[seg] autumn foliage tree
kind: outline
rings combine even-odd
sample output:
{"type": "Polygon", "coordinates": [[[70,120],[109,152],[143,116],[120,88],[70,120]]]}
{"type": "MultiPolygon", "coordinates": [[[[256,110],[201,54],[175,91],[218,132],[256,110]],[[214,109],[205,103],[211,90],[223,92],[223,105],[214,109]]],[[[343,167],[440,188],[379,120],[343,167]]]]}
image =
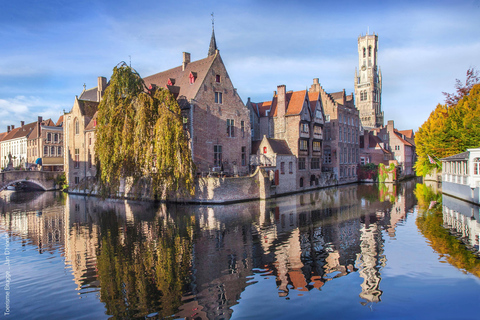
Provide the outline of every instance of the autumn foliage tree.
{"type": "Polygon", "coordinates": [[[125,63],[121,63],[115,67],[109,84],[99,105],[95,149],[97,164],[97,179],[99,183],[100,193],[104,196],[114,195],[118,192],[121,180],[130,177],[134,184],[146,179],[151,186],[154,196],[165,197],[171,192],[186,194],[193,194],[194,190],[193,175],[194,167],[189,148],[187,139],[183,131],[183,124],[179,105],[174,97],[168,90],[161,88],[153,90],[148,90],[139,74],[125,63]]]}
{"type": "Polygon", "coordinates": [[[449,94],[444,93],[446,97],[446,101],[445,105],[439,104],[431,114],[427,120],[419,129],[415,136],[415,140],[417,155],[417,160],[415,164],[415,168],[418,175],[424,176],[438,165],[431,163],[429,157],[438,158],[446,157],[466,151],[466,148],[480,147],[480,87],[478,73],[473,69],[467,70],[467,80],[464,86],[457,78],[456,89],[456,93],[449,94]]]}

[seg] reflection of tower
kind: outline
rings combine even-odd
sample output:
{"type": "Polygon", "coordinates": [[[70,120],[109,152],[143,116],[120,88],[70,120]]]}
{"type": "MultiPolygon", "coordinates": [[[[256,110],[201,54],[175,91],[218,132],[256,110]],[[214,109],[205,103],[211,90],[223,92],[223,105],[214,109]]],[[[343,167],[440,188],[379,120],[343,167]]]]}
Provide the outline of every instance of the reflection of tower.
{"type": "Polygon", "coordinates": [[[357,256],[357,266],[359,269],[359,274],[364,280],[361,286],[362,290],[359,296],[367,302],[362,302],[364,305],[368,302],[379,302],[382,292],[379,287],[381,279],[380,268],[385,266],[386,259],[383,253],[383,241],[381,231],[376,222],[370,223],[371,216],[367,215],[365,218],[365,222],[360,231],[361,232],[360,241],[360,252],[357,256]]]}

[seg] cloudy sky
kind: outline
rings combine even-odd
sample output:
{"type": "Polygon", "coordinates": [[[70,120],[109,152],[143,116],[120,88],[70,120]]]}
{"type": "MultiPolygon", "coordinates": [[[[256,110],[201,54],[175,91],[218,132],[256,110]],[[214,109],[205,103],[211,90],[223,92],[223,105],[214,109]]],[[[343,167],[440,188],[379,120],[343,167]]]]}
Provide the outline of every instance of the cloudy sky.
{"type": "Polygon", "coordinates": [[[231,78],[244,102],[250,97],[254,101],[269,101],[277,85],[285,84],[288,90],[301,90],[310,86],[314,77],[318,79],[327,92],[345,90],[349,93],[354,91],[354,72],[358,65],[357,38],[368,31],[379,35],[378,61],[383,75],[382,106],[386,120],[393,119],[398,129],[417,129],[428,117],[437,104],[444,101],[443,92],[453,92],[456,78],[464,80],[467,69],[473,67],[480,68],[480,0],[432,1],[297,1],[275,0],[194,1],[58,0],[3,1],[0,14],[0,132],[6,131],[7,125],[19,125],[20,121],[34,122],[38,115],[55,120],[64,112],[71,109],[75,95],[82,93],[84,83],[87,88],[96,87],[98,75],[110,78],[114,66],[123,61],[130,63],[143,77],[178,66],[182,61],[182,52],[190,52],[194,61],[206,57],[211,34],[211,13],[215,12],[215,33],[218,46],[231,78]]]}

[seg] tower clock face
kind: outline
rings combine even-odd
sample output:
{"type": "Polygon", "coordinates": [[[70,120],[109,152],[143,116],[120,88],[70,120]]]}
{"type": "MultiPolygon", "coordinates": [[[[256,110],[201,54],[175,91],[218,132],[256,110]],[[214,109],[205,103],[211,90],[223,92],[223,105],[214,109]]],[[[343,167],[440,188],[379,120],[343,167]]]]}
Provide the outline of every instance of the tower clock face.
{"type": "Polygon", "coordinates": [[[361,69],[363,70],[361,71],[365,71],[366,70],[366,66],[364,64],[361,69]]]}

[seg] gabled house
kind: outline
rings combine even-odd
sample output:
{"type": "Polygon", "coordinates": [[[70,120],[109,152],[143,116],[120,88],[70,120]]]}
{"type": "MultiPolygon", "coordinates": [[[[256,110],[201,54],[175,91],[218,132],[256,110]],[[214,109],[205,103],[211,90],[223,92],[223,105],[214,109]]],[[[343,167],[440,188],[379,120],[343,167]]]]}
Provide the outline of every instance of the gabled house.
{"type": "Polygon", "coordinates": [[[323,161],[323,171],[331,172],[336,176],[339,183],[349,183],[358,181],[357,172],[357,168],[359,161],[359,138],[360,128],[359,111],[355,108],[353,94],[346,95],[345,90],[334,93],[327,93],[320,84],[318,78],[315,78],[309,90],[310,93],[318,93],[325,115],[324,136],[323,161]]]}
{"type": "Polygon", "coordinates": [[[208,57],[192,62],[189,53],[184,52],[182,65],[144,78],[147,87],[164,87],[171,91],[177,99],[182,110],[186,130],[188,134],[192,157],[197,169],[198,174],[213,171],[222,171],[228,174],[247,174],[249,170],[248,156],[250,152],[251,130],[249,109],[244,105],[233,84],[217,47],[213,32],[212,39],[208,57]]]}
{"type": "Polygon", "coordinates": [[[43,171],[63,171],[63,154],[64,150],[63,133],[63,129],[61,125],[57,126],[51,119],[43,120],[41,116],[39,116],[37,121],[35,127],[28,136],[27,143],[27,158],[28,162],[32,168],[36,168],[40,164],[43,171]]]}
{"type": "MultiPolygon", "coordinates": [[[[192,62],[189,53],[184,52],[182,64],[178,67],[142,78],[148,89],[161,88],[166,88],[172,93],[179,103],[183,117],[184,129],[189,139],[189,144],[198,175],[207,174],[212,171],[223,171],[223,173],[232,175],[247,174],[249,170],[249,158],[251,143],[250,114],[233,85],[216,45],[213,32],[208,57],[192,62]]],[[[99,77],[99,85],[95,88],[83,91],[80,97],[76,98],[72,111],[64,115],[65,133],[67,144],[65,167],[69,177],[69,185],[74,187],[84,178],[95,175],[94,153],[96,120],[98,105],[108,84],[105,78],[99,77]]]]}
{"type": "Polygon", "coordinates": [[[295,175],[296,181],[294,187],[291,191],[301,190],[303,188],[314,187],[319,185],[322,168],[323,130],[325,118],[320,98],[317,93],[310,93],[306,90],[298,91],[286,91],[286,85],[279,85],[271,101],[256,103],[248,101],[247,106],[257,114],[259,126],[259,132],[264,134],[268,138],[277,141],[283,141],[287,145],[291,152],[296,158],[295,175]]]}
{"type": "Polygon", "coordinates": [[[377,165],[381,163],[385,165],[389,165],[389,160],[393,160],[393,154],[389,150],[388,139],[385,141],[380,138],[375,130],[367,131],[369,130],[364,130],[363,134],[360,137],[359,145],[360,155],[360,165],[364,165],[370,163],[376,164],[377,165]]]}

